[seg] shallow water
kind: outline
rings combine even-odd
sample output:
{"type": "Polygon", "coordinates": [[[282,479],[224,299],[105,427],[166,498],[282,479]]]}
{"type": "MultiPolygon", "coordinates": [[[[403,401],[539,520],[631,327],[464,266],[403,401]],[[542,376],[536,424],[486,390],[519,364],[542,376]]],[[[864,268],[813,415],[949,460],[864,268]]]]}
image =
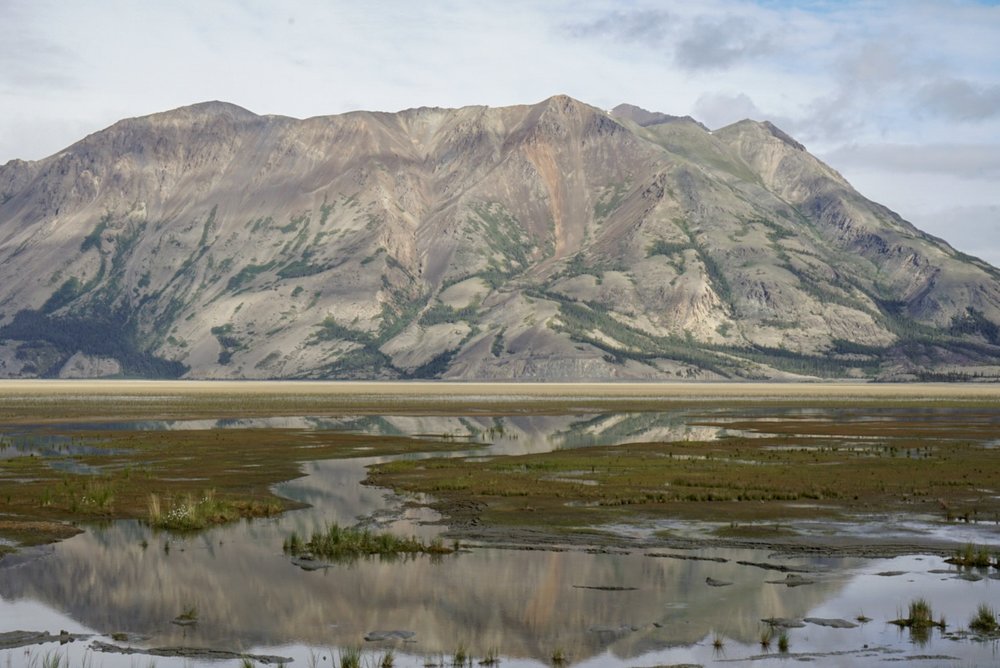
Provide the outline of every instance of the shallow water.
{"type": "MultiPolygon", "coordinates": [[[[682,555],[723,561],[679,559],[677,550],[656,550],[674,556],[649,556],[643,552],[530,551],[475,547],[453,555],[384,561],[375,558],[309,572],[296,567],[281,550],[282,540],[293,530],[305,535],[329,522],[379,524],[399,533],[431,537],[440,531],[435,514],[381,489],[360,485],[366,467],[385,458],[312,462],[304,466],[305,477],[278,486],[278,493],[312,506],[275,519],[241,523],[182,538],[154,532],[136,521],[94,527],[27,560],[24,555],[0,562],[0,628],[95,633],[127,632],[136,645],[213,647],[295,658],[293,665],[330,665],[342,647],[363,645],[370,663],[386,647],[395,647],[397,666],[449,659],[461,645],[478,658],[495,648],[506,665],[545,665],[558,648],[581,666],[638,666],[690,662],[703,664],[788,665],[773,643],[768,654],[758,644],[765,617],[872,619],[856,628],[836,629],[809,624],[788,630],[791,657],[809,652],[820,666],[882,665],[888,660],[929,665],[995,665],[1000,659],[996,643],[948,639],[935,629],[923,644],[889,623],[915,598],[923,595],[952,628],[966,625],[980,602],[1000,608],[1000,581],[987,577],[975,582],[957,579],[958,571],[933,555],[886,559],[787,557],[749,549],[691,550],[682,555]],[[777,563],[803,569],[811,584],[788,586],[785,573],[744,565],[737,561],[777,563]],[[398,629],[414,632],[411,642],[364,643],[366,632],[398,629]],[[170,621],[191,606],[199,612],[196,626],[180,627],[170,621]],[[710,587],[706,578],[732,585],[710,587]],[[916,656],[956,657],[920,660],[916,656]]],[[[131,428],[332,428],[369,433],[438,436],[489,444],[486,450],[456,452],[453,456],[495,456],[657,439],[718,438],[732,431],[703,423],[747,416],[700,410],[695,412],[493,417],[473,416],[304,417],[269,420],[132,423],[131,428]]],[[[886,517],[872,524],[819,522],[801,529],[822,532],[934,536],[950,541],[1000,544],[1000,532],[993,524],[963,525],[886,517]]],[[[0,663],[25,666],[57,651],[82,664],[88,644],[79,642],[61,647],[54,644],[0,651],[0,663]]],[[[640,536],[664,527],[697,537],[711,526],[666,522],[615,528],[625,535],[640,536]]],[[[148,658],[92,653],[90,666],[146,666],[148,658]]],[[[788,411],[788,417],[845,419],[812,409],[788,411]]],[[[157,666],[201,665],[198,661],[156,658],[157,666]]]]}

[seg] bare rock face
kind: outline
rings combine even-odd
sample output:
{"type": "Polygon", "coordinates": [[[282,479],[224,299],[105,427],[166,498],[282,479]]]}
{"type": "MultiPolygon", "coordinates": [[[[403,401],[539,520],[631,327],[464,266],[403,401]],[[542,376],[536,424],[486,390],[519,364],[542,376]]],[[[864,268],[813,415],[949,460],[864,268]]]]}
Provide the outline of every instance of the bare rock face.
{"type": "Polygon", "coordinates": [[[65,362],[58,373],[58,378],[100,378],[120,376],[122,372],[121,364],[114,357],[100,357],[76,353],[65,362]]]}
{"type": "Polygon", "coordinates": [[[711,132],[696,121],[622,105],[607,113],[561,95],[536,104],[504,108],[414,109],[393,114],[361,112],[302,120],[256,114],[227,103],[212,102],[119,122],[40,162],[11,161],[0,168],[0,376],[134,376],[220,378],[713,379],[822,377],[940,379],[995,376],[1000,369],[1000,271],[933,238],[854,191],[844,179],[773,124],[745,121],[711,132]]]}

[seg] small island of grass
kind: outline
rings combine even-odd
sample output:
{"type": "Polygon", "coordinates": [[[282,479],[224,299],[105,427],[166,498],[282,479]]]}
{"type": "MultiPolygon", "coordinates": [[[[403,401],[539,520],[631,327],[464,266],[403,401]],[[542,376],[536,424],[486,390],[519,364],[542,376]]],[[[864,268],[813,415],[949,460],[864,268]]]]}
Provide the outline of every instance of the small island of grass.
{"type": "Polygon", "coordinates": [[[310,556],[332,560],[352,559],[368,556],[390,556],[420,554],[440,555],[453,553],[456,548],[445,546],[441,538],[436,538],[428,544],[414,537],[402,538],[387,532],[377,533],[366,528],[342,527],[335,523],[328,526],[325,532],[315,532],[307,542],[294,532],[284,541],[283,548],[286,553],[295,557],[310,556]]]}

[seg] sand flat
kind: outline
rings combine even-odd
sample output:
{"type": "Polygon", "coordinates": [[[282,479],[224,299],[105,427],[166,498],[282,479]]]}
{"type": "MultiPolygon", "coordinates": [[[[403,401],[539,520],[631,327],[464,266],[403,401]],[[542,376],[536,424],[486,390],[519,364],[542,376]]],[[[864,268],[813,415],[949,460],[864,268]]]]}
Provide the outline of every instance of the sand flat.
{"type": "Polygon", "coordinates": [[[242,395],[253,396],[273,395],[286,396],[303,395],[337,397],[445,397],[453,401],[464,398],[563,399],[574,397],[590,399],[733,399],[902,399],[907,400],[962,399],[1000,402],[1000,384],[970,383],[853,383],[849,382],[799,383],[754,383],[540,382],[534,383],[421,381],[411,382],[326,381],[222,381],[200,380],[79,380],[17,379],[0,381],[0,397],[55,395],[88,396],[126,395],[143,396],[242,395]]]}

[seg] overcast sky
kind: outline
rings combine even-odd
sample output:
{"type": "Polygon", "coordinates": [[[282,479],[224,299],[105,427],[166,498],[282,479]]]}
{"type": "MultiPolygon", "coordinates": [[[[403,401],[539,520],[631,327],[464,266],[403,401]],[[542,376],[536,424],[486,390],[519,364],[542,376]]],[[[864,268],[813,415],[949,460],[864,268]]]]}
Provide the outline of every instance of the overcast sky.
{"type": "Polygon", "coordinates": [[[116,0],[0,0],[0,161],[42,158],[117,120],[213,99],[234,102],[255,112],[304,117],[363,109],[392,111],[419,106],[502,105],[532,103],[561,92],[606,109],[625,101],[653,110],[696,117],[713,129],[746,117],[773,121],[841,172],[863,193],[959,248],[1000,265],[1000,3],[996,0],[801,0],[735,0],[667,1],[556,0],[487,2],[468,0],[304,1],[116,0]]]}

